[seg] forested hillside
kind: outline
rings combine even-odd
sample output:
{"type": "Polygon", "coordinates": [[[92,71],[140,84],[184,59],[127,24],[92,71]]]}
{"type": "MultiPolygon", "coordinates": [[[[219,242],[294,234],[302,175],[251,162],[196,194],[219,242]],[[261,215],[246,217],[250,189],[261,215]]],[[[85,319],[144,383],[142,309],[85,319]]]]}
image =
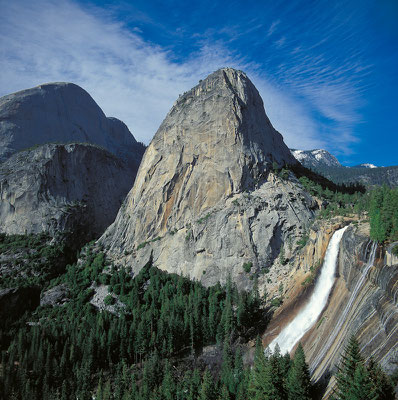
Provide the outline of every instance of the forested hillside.
{"type": "MultiPolygon", "coordinates": [[[[164,380],[171,380],[171,360],[181,359],[173,368],[182,373],[186,367],[179,368],[179,363],[190,362],[190,356],[207,344],[249,339],[264,329],[266,298],[260,298],[256,290],[251,293],[239,293],[230,281],[225,288],[218,285],[207,289],[199,284],[177,275],[170,275],[148,265],[134,278],[123,269],[117,270],[107,264],[102,253],[94,253],[88,245],[84,250],[79,263],[68,266],[66,273],[51,281],[46,289],[63,285],[68,288],[69,295],[65,304],[43,305],[32,313],[27,313],[17,322],[2,320],[0,333],[2,356],[1,388],[6,398],[43,399],[90,398],[93,388],[112,385],[119,395],[113,397],[118,399],[127,392],[134,399],[134,388],[137,383],[144,399],[149,398],[164,380]],[[109,293],[104,300],[104,307],[119,304],[110,310],[100,312],[90,301],[97,285],[106,286],[109,293]]],[[[192,376],[201,376],[198,369],[192,376]]],[[[188,377],[184,384],[191,385],[188,377]]]]}
{"type": "MultiPolygon", "coordinates": [[[[47,235],[11,236],[2,235],[0,250],[9,256],[16,252],[21,256],[20,267],[5,273],[0,281],[1,287],[27,287],[38,284],[44,294],[61,287],[68,288],[62,302],[45,302],[33,312],[28,311],[19,319],[5,319],[1,321],[1,390],[4,398],[41,399],[90,399],[94,395],[96,399],[246,399],[248,395],[261,399],[273,393],[279,398],[315,398],[318,389],[311,386],[303,352],[300,346],[293,360],[278,353],[265,355],[258,342],[253,368],[243,360],[244,343],[263,332],[274,307],[280,306],[280,302],[259,295],[256,288],[251,292],[239,292],[229,279],[225,288],[218,284],[207,289],[198,283],[174,274],[167,274],[148,264],[137,276],[132,276],[128,270],[112,266],[98,247],[90,243],[81,251],[78,262],[68,266],[65,273],[53,269],[64,249],[48,244],[47,235]],[[218,366],[209,369],[204,358],[200,358],[203,348],[216,343],[220,353],[218,366]],[[94,301],[96,294],[104,290],[108,293],[102,299],[94,301]]],[[[362,214],[367,211],[370,219],[372,238],[380,242],[398,240],[398,190],[382,187],[363,193],[351,187],[336,186],[298,171],[300,181],[307,191],[325,202],[318,218],[329,218],[335,215],[362,214]]],[[[389,382],[375,366],[378,375],[390,390],[389,382]]],[[[274,172],[287,179],[289,171],[281,169],[274,172]]],[[[363,385],[376,385],[375,382],[364,381],[363,385]]],[[[377,374],[370,368],[366,376],[377,374]]]]}
{"type": "Polygon", "coordinates": [[[357,182],[367,186],[380,185],[385,184],[392,187],[398,185],[398,166],[381,167],[373,168],[340,167],[329,167],[317,166],[314,170],[334,182],[341,184],[343,183],[348,184],[357,182]]]}

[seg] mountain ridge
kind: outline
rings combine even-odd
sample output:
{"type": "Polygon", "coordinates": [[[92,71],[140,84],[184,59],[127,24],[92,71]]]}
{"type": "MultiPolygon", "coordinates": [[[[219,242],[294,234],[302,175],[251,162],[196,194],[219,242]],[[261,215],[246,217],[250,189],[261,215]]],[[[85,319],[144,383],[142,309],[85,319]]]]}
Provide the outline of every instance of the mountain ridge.
{"type": "Polygon", "coordinates": [[[334,155],[323,149],[303,150],[294,149],[290,149],[290,150],[295,158],[302,163],[305,167],[310,168],[316,168],[322,166],[331,167],[343,167],[334,155]]]}
{"type": "Polygon", "coordinates": [[[327,151],[322,149],[308,150],[304,150],[290,149],[293,155],[299,161],[307,168],[311,169],[337,184],[349,184],[358,183],[369,186],[384,184],[391,186],[398,186],[398,166],[379,167],[369,163],[365,163],[350,167],[344,166],[339,163],[336,157],[327,151]]]}

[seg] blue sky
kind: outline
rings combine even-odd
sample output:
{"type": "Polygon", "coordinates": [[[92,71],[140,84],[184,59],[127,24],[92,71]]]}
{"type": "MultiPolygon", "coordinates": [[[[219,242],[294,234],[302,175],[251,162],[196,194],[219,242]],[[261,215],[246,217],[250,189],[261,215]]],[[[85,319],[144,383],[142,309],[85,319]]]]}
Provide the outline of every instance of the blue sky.
{"type": "Polygon", "coordinates": [[[398,0],[359,0],[219,1],[122,1],[0,0],[0,95],[51,81],[70,81],[79,84],[91,94],[107,115],[123,119],[138,140],[148,143],[177,97],[213,71],[226,65],[244,70],[259,89],[271,122],[283,135],[288,146],[301,149],[326,148],[347,165],[369,162],[379,165],[398,165],[398,0]]]}

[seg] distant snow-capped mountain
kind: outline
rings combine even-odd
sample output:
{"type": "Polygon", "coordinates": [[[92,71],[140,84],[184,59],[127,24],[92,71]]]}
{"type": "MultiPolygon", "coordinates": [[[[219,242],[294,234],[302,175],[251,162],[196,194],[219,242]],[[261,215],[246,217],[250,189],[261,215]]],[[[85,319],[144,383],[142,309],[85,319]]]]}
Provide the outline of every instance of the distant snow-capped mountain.
{"type": "Polygon", "coordinates": [[[308,168],[331,167],[343,167],[339,162],[336,157],[335,157],[327,151],[322,149],[304,150],[290,149],[293,156],[305,166],[308,168]]]}
{"type": "Polygon", "coordinates": [[[377,168],[379,167],[375,165],[370,163],[364,163],[357,165],[352,168],[369,168],[374,169],[372,168],[377,168]]]}
{"type": "Polygon", "coordinates": [[[370,163],[364,163],[351,167],[342,166],[337,159],[327,151],[322,149],[310,150],[304,150],[290,149],[294,157],[304,166],[313,170],[338,184],[360,183],[368,186],[386,184],[390,186],[398,186],[398,166],[380,167],[370,163]]]}

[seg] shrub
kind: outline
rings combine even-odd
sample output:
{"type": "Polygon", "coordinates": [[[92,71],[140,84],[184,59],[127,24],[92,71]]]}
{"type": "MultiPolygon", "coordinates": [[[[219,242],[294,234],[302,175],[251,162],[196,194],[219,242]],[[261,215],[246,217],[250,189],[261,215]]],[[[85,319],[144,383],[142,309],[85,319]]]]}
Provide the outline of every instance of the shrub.
{"type": "Polygon", "coordinates": [[[198,224],[202,224],[203,222],[207,221],[207,220],[211,215],[211,213],[206,214],[204,217],[203,217],[199,219],[196,221],[198,224]]]}
{"type": "Polygon", "coordinates": [[[307,243],[309,238],[309,234],[307,233],[305,233],[301,239],[299,239],[297,243],[300,249],[304,248],[307,243]]]}
{"type": "Polygon", "coordinates": [[[250,272],[253,265],[252,262],[245,262],[247,263],[243,263],[243,268],[246,273],[249,273],[250,272]]]}
{"type": "Polygon", "coordinates": [[[104,299],[104,303],[107,305],[111,305],[115,304],[116,300],[110,293],[109,295],[107,295],[104,299]]]}
{"type": "Polygon", "coordinates": [[[146,241],[141,243],[137,246],[137,250],[138,250],[145,247],[149,242],[146,241]]]}
{"type": "Polygon", "coordinates": [[[284,248],[282,245],[279,256],[279,260],[282,266],[286,265],[288,263],[289,259],[285,257],[285,253],[284,248]]]}
{"type": "Polygon", "coordinates": [[[271,306],[278,308],[283,302],[282,298],[280,297],[276,297],[271,300],[271,306]]]}

